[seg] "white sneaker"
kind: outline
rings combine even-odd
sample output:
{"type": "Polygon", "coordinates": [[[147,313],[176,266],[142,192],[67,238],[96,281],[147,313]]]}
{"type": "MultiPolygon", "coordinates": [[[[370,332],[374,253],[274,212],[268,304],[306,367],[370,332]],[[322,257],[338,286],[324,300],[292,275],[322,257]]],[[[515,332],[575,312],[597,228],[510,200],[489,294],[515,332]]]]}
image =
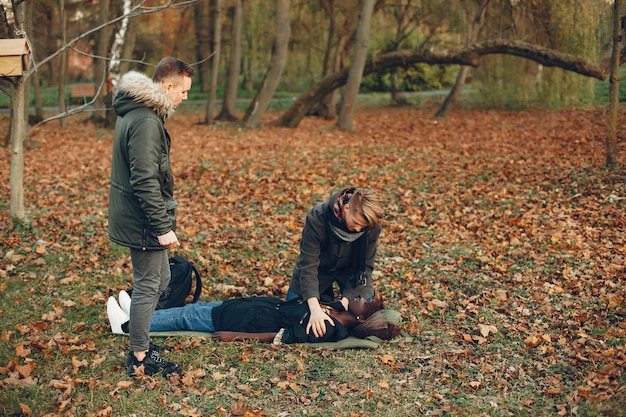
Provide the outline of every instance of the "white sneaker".
{"type": "Polygon", "coordinates": [[[131,296],[125,291],[123,290],[118,294],[119,305],[126,315],[130,317],[131,296]]]}
{"type": "Polygon", "coordinates": [[[117,302],[114,297],[110,296],[107,302],[107,313],[109,320],[112,332],[115,334],[125,334],[122,330],[122,324],[129,321],[129,316],[122,310],[120,306],[117,302]]]}

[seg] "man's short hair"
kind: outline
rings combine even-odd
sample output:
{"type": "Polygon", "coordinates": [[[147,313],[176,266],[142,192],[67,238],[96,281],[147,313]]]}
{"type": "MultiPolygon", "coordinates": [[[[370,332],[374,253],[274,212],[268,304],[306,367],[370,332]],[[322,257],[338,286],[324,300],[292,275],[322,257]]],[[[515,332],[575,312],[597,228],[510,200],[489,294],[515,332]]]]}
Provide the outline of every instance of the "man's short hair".
{"type": "Polygon", "coordinates": [[[153,82],[161,82],[168,78],[187,77],[191,78],[194,73],[194,69],[186,63],[178,59],[171,57],[163,58],[157,65],[153,77],[153,82]]]}

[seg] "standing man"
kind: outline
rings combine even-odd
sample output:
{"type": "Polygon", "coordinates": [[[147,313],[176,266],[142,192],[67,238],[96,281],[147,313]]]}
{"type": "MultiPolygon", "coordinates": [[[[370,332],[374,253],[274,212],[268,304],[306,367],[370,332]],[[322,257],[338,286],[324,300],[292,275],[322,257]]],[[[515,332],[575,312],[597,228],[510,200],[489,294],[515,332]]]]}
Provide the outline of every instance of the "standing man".
{"type": "Polygon", "coordinates": [[[170,280],[168,250],[180,245],[175,232],[176,226],[175,210],[179,204],[173,198],[173,175],[169,156],[171,139],[164,125],[167,118],[182,101],[187,99],[194,71],[189,65],[175,58],[166,57],[157,65],[152,79],[141,73],[132,71],[124,75],[119,82],[113,104],[117,117],[112,156],[108,231],[110,239],[117,244],[129,247],[133,269],[133,287],[129,329],[130,337],[130,350],[125,363],[128,375],[134,376],[138,367],[143,366],[145,375],[181,373],[177,364],[163,360],[158,353],[158,347],[151,344],[149,336],[150,322],[161,292],[165,290],[170,280]]]}

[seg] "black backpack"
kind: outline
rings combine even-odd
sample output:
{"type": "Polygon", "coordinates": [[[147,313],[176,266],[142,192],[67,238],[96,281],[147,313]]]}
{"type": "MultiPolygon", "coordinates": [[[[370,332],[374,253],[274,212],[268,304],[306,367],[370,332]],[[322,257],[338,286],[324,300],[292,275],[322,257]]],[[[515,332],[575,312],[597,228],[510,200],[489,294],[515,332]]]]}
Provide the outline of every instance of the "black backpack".
{"type": "MultiPolygon", "coordinates": [[[[156,309],[164,309],[176,307],[181,307],[185,305],[187,296],[191,293],[191,291],[194,275],[195,277],[195,289],[191,303],[197,302],[201,294],[202,288],[201,278],[199,272],[192,263],[182,256],[176,256],[169,259],[171,278],[170,282],[166,290],[161,293],[156,309]]],[[[130,296],[132,293],[132,289],[128,290],[130,296]]]]}

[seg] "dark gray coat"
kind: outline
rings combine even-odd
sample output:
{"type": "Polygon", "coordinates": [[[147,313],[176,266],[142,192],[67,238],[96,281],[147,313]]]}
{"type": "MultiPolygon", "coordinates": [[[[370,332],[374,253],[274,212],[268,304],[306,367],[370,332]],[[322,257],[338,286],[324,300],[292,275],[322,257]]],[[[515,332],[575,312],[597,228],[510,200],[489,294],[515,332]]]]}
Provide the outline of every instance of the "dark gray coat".
{"type": "Polygon", "coordinates": [[[359,295],[366,299],[373,297],[374,293],[372,279],[378,239],[382,229],[380,223],[375,227],[367,230],[368,248],[366,255],[365,274],[367,278],[366,285],[353,288],[348,282],[352,276],[354,259],[353,252],[357,246],[356,242],[349,243],[340,240],[331,233],[328,226],[329,205],[331,206],[339,194],[340,190],[328,200],[313,207],[307,215],[300,244],[300,253],[293,271],[289,288],[306,300],[312,297],[320,298],[320,294],[324,294],[337,281],[343,290],[341,294],[349,298],[359,295]]]}
{"type": "Polygon", "coordinates": [[[121,245],[138,249],[165,249],[159,244],[157,236],[174,231],[176,226],[175,209],[178,205],[173,196],[173,177],[170,159],[170,137],[164,126],[164,121],[173,111],[175,106],[160,85],[154,82],[145,75],[137,72],[129,72],[123,76],[119,83],[113,105],[117,116],[112,156],[112,166],[110,188],[108,231],[111,240],[121,245]]]}

